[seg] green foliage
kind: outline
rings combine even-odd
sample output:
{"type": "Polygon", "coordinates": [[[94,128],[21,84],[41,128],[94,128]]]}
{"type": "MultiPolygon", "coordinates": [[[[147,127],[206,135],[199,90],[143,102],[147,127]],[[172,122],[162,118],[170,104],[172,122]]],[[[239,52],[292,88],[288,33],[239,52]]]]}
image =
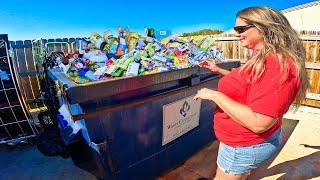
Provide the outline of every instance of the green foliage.
{"type": "Polygon", "coordinates": [[[219,34],[223,32],[223,31],[215,29],[203,29],[198,31],[187,33],[183,33],[182,35],[183,37],[190,36],[206,35],[210,35],[219,34]]]}

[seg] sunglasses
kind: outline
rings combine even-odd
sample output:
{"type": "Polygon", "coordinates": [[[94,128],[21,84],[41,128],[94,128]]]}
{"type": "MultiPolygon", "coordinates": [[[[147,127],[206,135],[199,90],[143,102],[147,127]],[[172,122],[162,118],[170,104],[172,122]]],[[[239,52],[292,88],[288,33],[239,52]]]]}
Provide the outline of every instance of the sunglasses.
{"type": "Polygon", "coordinates": [[[240,26],[235,26],[233,29],[239,34],[240,34],[246,31],[252,27],[256,27],[252,24],[248,24],[250,25],[240,26]]]}

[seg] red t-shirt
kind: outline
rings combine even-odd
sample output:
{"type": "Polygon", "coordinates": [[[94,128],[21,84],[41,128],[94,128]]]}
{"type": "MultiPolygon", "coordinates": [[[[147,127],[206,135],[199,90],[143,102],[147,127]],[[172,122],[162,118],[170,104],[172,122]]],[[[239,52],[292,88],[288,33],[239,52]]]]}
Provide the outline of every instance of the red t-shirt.
{"type": "Polygon", "coordinates": [[[240,68],[234,69],[228,74],[221,78],[218,84],[218,90],[234,100],[251,108],[254,112],[273,117],[278,119],[274,126],[264,133],[257,134],[236,122],[217,106],[214,117],[214,128],[216,136],[223,143],[234,147],[239,146],[248,146],[258,144],[262,142],[270,136],[282,125],[282,117],[289,108],[289,107],[294,100],[300,85],[300,80],[296,76],[296,69],[291,60],[287,60],[289,68],[288,77],[282,84],[280,81],[282,74],[277,56],[273,53],[269,53],[265,58],[265,71],[261,77],[258,80],[250,81],[248,76],[244,73],[239,73],[240,68]]]}

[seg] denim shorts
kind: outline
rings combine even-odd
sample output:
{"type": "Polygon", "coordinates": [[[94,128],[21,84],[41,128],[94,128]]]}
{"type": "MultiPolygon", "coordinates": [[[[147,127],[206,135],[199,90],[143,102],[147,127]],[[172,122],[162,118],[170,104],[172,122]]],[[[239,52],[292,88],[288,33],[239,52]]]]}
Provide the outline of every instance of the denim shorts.
{"type": "Polygon", "coordinates": [[[263,142],[259,144],[250,146],[236,147],[232,147],[227,145],[220,142],[217,160],[217,164],[220,169],[225,172],[229,174],[237,175],[247,173],[256,168],[260,165],[273,157],[280,148],[281,142],[281,128],[277,129],[270,137],[263,142]]]}

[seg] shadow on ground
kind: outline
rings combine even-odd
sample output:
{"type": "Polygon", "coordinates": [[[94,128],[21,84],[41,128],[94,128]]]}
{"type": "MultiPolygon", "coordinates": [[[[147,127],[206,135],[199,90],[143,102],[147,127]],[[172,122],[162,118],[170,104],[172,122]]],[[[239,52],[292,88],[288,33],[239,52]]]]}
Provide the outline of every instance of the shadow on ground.
{"type": "Polygon", "coordinates": [[[88,173],[76,167],[73,163],[71,159],[64,159],[60,157],[47,157],[43,155],[39,152],[35,146],[29,145],[18,146],[13,148],[1,144],[0,149],[0,179],[10,180],[29,179],[69,179],[84,180],[95,179],[95,177],[88,173]]]}
{"type": "MultiPolygon", "coordinates": [[[[306,144],[298,144],[306,148],[311,148],[315,150],[319,150],[308,155],[295,159],[288,160],[271,167],[269,167],[274,159],[271,160],[267,163],[257,169],[257,170],[253,171],[249,177],[249,180],[264,179],[276,179],[280,180],[295,179],[310,179],[320,177],[320,146],[313,146],[306,144]]],[[[282,149],[285,144],[290,136],[297,125],[299,121],[291,120],[286,120],[283,126],[283,131],[284,130],[283,134],[282,149]]]]}

